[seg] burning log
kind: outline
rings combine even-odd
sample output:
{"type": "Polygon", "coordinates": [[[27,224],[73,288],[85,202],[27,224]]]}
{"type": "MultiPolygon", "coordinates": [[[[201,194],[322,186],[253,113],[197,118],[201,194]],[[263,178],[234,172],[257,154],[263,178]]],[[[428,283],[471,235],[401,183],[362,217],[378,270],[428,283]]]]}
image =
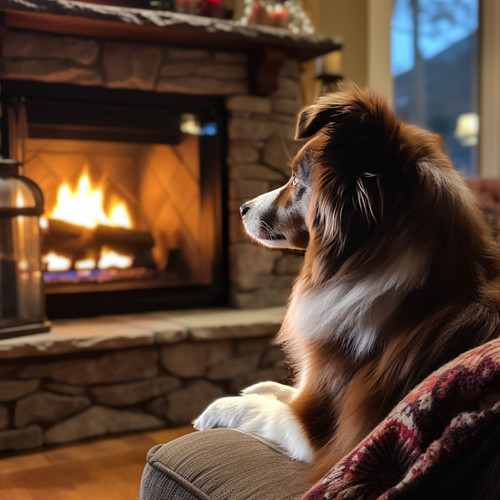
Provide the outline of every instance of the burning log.
{"type": "Polygon", "coordinates": [[[96,243],[100,246],[110,246],[118,250],[129,251],[133,254],[136,249],[146,248],[150,248],[154,246],[154,240],[150,232],[118,227],[104,226],[96,226],[93,236],[96,243]]]}
{"type": "Polygon", "coordinates": [[[86,233],[90,233],[92,230],[87,228],[64,221],[56,219],[49,219],[47,222],[47,227],[42,230],[42,234],[45,236],[52,236],[58,238],[65,238],[63,239],[71,238],[71,239],[84,237],[86,233]]]}
{"type": "Polygon", "coordinates": [[[73,263],[83,259],[92,258],[97,262],[101,251],[104,247],[111,248],[120,253],[134,257],[134,266],[155,267],[155,263],[150,249],[154,246],[154,240],[150,232],[111,226],[98,226],[92,229],[55,219],[49,219],[47,227],[42,230],[44,252],[55,251],[72,259],[73,263]]]}
{"type": "Polygon", "coordinates": [[[55,251],[59,254],[75,260],[79,260],[88,257],[91,253],[94,254],[99,251],[92,243],[92,238],[93,230],[63,221],[55,219],[48,219],[46,227],[42,228],[43,246],[43,253],[47,253],[51,251],[55,251]]]}
{"type": "Polygon", "coordinates": [[[121,253],[134,256],[134,266],[149,267],[155,267],[155,263],[150,249],[154,246],[154,240],[150,232],[117,227],[103,226],[97,226],[94,232],[94,239],[96,244],[100,247],[110,247],[121,253]]]}

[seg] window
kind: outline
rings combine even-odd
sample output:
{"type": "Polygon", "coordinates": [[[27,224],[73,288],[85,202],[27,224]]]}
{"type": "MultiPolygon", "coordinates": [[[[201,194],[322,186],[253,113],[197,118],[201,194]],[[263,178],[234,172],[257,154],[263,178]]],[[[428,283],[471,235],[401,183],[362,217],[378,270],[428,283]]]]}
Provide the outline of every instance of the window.
{"type": "Polygon", "coordinates": [[[458,170],[467,175],[478,174],[478,143],[479,121],[478,112],[479,76],[479,0],[395,0],[391,24],[391,71],[394,81],[394,106],[398,115],[407,121],[437,133],[441,136],[446,150],[458,170]]]}

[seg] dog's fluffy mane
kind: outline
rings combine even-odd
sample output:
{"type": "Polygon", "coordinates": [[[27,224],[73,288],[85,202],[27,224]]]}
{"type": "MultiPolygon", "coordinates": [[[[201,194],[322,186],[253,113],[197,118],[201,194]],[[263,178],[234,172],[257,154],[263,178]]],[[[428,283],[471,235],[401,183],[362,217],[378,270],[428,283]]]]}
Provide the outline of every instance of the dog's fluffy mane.
{"type": "Polygon", "coordinates": [[[299,396],[290,404],[317,452],[317,475],[321,475],[364,437],[404,394],[432,371],[465,350],[497,336],[499,327],[500,269],[497,249],[477,202],[440,148],[435,135],[401,122],[378,94],[345,84],[339,92],[323,96],[300,115],[296,136],[307,148],[307,164],[313,184],[308,224],[309,238],[303,269],[294,287],[280,337],[297,369],[299,396]]]}

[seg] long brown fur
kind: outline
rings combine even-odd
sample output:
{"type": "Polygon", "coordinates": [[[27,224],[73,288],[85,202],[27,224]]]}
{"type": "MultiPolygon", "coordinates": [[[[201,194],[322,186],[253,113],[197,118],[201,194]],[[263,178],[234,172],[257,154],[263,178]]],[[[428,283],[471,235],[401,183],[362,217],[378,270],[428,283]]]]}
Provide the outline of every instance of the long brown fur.
{"type": "Polygon", "coordinates": [[[313,478],[320,477],[369,433],[408,391],[434,370],[464,351],[499,336],[500,263],[498,251],[478,205],[432,134],[401,122],[377,94],[346,84],[339,92],[321,97],[299,117],[296,138],[303,141],[305,158],[297,158],[294,163],[306,161],[313,184],[308,223],[309,239],[303,268],[295,287],[280,338],[299,372],[304,372],[298,397],[291,403],[292,410],[300,420],[315,450],[313,478]],[[310,338],[297,331],[296,318],[291,308],[304,294],[346,277],[356,281],[388,263],[410,247],[427,256],[426,275],[420,283],[405,294],[379,330],[374,344],[367,354],[360,357],[333,332],[327,340],[310,338]]]}

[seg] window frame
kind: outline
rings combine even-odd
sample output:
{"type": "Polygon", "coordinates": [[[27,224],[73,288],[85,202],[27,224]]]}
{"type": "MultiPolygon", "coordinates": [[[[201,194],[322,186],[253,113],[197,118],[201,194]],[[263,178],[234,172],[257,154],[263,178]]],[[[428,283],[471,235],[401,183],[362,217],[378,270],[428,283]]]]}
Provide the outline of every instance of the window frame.
{"type": "Polygon", "coordinates": [[[500,177],[500,146],[499,142],[500,128],[500,29],[500,3],[496,0],[482,0],[480,6],[480,41],[479,106],[480,117],[479,148],[479,177],[500,177]]]}
{"type": "MultiPolygon", "coordinates": [[[[478,161],[478,177],[500,177],[500,34],[500,3],[496,0],[480,0],[480,22],[479,35],[480,39],[479,74],[479,109],[480,123],[478,161]]],[[[394,6],[394,0],[368,0],[369,13],[368,18],[368,86],[380,92],[392,102],[393,92],[393,80],[390,69],[390,24],[394,6]]]]}

